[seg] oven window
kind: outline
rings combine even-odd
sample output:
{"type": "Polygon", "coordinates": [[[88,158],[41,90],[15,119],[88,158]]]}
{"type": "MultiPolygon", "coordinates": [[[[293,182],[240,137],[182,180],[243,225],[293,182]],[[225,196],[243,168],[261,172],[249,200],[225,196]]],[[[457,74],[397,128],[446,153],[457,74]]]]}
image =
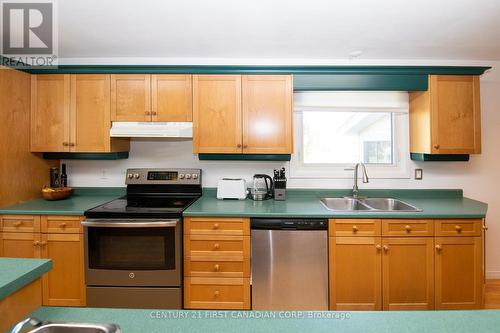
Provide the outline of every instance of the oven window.
{"type": "Polygon", "coordinates": [[[89,269],[134,270],[171,270],[175,269],[175,228],[96,228],[88,227],[88,233],[89,269]]]}

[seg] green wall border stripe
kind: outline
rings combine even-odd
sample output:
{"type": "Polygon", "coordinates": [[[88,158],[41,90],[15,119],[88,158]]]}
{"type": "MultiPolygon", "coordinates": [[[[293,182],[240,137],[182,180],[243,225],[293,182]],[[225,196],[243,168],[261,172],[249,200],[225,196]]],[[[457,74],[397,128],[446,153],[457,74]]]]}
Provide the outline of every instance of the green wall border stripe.
{"type": "Polygon", "coordinates": [[[434,154],[414,153],[410,153],[410,156],[411,160],[418,161],[434,162],[449,161],[469,161],[470,157],[469,155],[465,154],[434,154]]]}
{"type": "Polygon", "coordinates": [[[417,75],[411,74],[394,75],[372,74],[345,74],[323,75],[300,75],[294,75],[293,86],[294,84],[294,91],[307,91],[350,90],[371,90],[394,91],[426,91],[428,88],[428,75],[422,74],[417,75]]]}
{"type": "Polygon", "coordinates": [[[290,161],[292,155],[286,154],[198,154],[199,160],[229,160],[250,161],[290,161]]]}
{"type": "Polygon", "coordinates": [[[43,159],[69,159],[92,160],[110,160],[127,159],[129,156],[129,152],[122,152],[100,153],[71,153],[63,152],[59,153],[55,152],[49,153],[43,153],[43,159]]]}
{"type": "Polygon", "coordinates": [[[20,69],[33,74],[142,74],[146,73],[169,74],[296,74],[325,74],[364,75],[368,74],[375,75],[427,75],[431,74],[452,75],[480,75],[492,67],[478,66],[262,66],[248,66],[244,65],[238,66],[234,65],[230,66],[206,65],[61,65],[56,68],[32,67],[20,69]]]}

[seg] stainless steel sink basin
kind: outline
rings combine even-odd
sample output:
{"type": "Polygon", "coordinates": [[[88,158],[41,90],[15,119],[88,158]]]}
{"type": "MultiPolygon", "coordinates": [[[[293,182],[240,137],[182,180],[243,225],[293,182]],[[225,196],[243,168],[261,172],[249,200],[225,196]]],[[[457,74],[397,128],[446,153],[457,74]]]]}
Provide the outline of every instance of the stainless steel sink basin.
{"type": "Polygon", "coordinates": [[[423,211],[420,209],[403,201],[397,199],[391,198],[367,198],[362,200],[362,202],[376,210],[385,211],[389,212],[391,211],[408,212],[423,211]]]}
{"type": "Polygon", "coordinates": [[[367,211],[372,209],[372,208],[363,203],[359,200],[352,198],[321,198],[320,201],[327,209],[335,211],[367,211]]]}
{"type": "Polygon", "coordinates": [[[392,198],[368,198],[358,199],[346,197],[341,198],[321,198],[320,201],[327,209],[334,211],[353,212],[357,211],[374,212],[417,212],[423,210],[400,200],[392,198]]]}
{"type": "Polygon", "coordinates": [[[48,322],[50,323],[45,323],[38,327],[28,332],[33,333],[117,333],[121,332],[119,325],[109,324],[100,324],[68,323],[64,323],[48,322]]]}

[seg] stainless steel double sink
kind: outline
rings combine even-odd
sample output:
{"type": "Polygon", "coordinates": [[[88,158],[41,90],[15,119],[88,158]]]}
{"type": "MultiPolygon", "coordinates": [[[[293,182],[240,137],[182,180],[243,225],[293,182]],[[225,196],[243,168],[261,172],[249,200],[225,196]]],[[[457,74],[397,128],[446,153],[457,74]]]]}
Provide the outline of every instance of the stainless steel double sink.
{"type": "Polygon", "coordinates": [[[364,198],[342,197],[337,198],[321,198],[320,201],[327,209],[332,211],[347,212],[418,212],[423,210],[403,201],[392,198],[364,198]]]}

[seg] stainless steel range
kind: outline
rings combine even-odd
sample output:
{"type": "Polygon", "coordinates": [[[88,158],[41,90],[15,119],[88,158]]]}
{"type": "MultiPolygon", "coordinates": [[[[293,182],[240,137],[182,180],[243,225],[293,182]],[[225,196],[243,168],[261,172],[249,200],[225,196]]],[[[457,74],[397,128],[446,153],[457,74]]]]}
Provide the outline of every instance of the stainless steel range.
{"type": "Polygon", "coordinates": [[[182,211],[201,196],[201,169],[128,169],[126,175],[127,195],[84,212],[87,219],[83,222],[85,237],[85,253],[87,305],[93,307],[112,307],[182,309],[182,211]]]}

